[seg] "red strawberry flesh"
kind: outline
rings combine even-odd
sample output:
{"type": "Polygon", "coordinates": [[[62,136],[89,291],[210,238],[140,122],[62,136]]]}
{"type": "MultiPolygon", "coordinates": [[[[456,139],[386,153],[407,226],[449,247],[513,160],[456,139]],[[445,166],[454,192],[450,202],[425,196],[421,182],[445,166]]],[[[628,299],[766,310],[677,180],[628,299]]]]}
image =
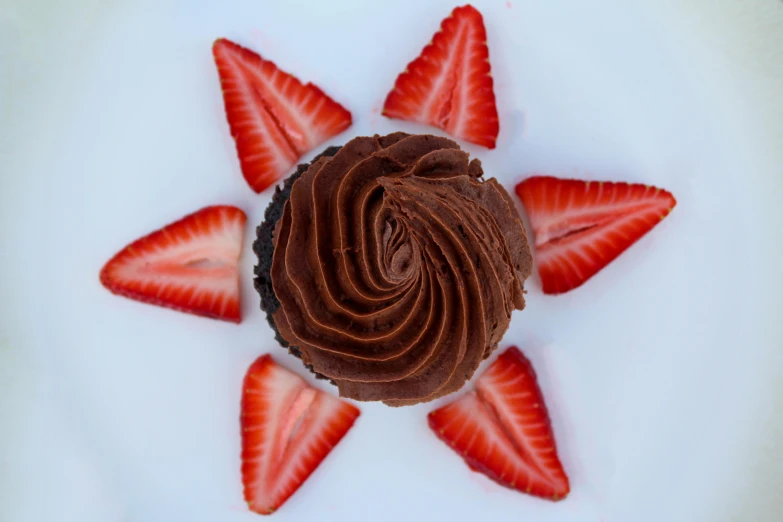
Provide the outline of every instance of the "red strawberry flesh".
{"type": "Polygon", "coordinates": [[[472,469],[509,488],[552,500],[560,500],[568,494],[570,488],[568,479],[559,460],[547,410],[537,383],[535,373],[529,362],[517,348],[512,347],[502,354],[498,359],[477,382],[477,391],[471,392],[456,401],[430,413],[428,418],[431,429],[460,455],[472,469]]]}
{"type": "Polygon", "coordinates": [[[469,4],[456,8],[442,23],[440,29],[418,57],[398,77],[384,104],[383,113],[387,117],[401,119],[435,126],[444,130],[453,136],[490,148],[494,148],[499,130],[498,116],[490,68],[486,32],[481,13],[469,4]]]}
{"type": "Polygon", "coordinates": [[[100,275],[101,283],[113,293],[136,300],[194,314],[238,323],[241,319],[238,265],[246,216],[240,209],[229,206],[213,206],[204,208],[133,242],[118,253],[102,268],[100,275]]]}
{"type": "Polygon", "coordinates": [[[351,405],[308,386],[303,379],[277,365],[268,354],[257,359],[250,367],[244,381],[241,410],[242,444],[242,476],[245,498],[251,510],[261,514],[270,514],[280,507],[304,482],[352,426],[359,414],[359,410],[351,405]]]}
{"type": "Polygon", "coordinates": [[[592,182],[543,176],[534,176],[517,185],[516,189],[530,220],[535,240],[535,255],[545,294],[556,294],[566,292],[582,285],[658,224],[677,205],[674,197],[666,190],[640,184],[592,182]]]}
{"type": "Polygon", "coordinates": [[[272,62],[263,58],[254,52],[226,39],[221,38],[214,42],[213,53],[221,83],[226,114],[231,133],[235,140],[243,175],[253,190],[260,192],[275,183],[291,170],[302,155],[348,128],[352,121],[350,112],[325,94],[320,88],[310,83],[304,84],[292,75],[281,70],[272,62]]]}

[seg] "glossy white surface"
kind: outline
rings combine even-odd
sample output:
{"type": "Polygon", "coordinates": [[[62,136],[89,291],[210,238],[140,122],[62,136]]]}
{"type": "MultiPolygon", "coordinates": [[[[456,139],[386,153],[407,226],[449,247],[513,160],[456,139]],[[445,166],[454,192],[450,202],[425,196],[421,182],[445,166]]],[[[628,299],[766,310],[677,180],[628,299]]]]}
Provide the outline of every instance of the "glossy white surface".
{"type": "MultiPolygon", "coordinates": [[[[771,2],[654,2],[474,1],[485,16],[502,129],[496,151],[465,147],[509,188],[529,172],[636,181],[667,187],[680,205],[659,227],[581,289],[560,297],[543,296],[535,279],[529,285],[528,308],[515,316],[505,344],[518,344],[531,358],[539,374],[573,492],[557,505],[507,491],[472,472],[427,430],[425,416],[432,404],[397,410],[365,404],[356,427],[274,519],[281,520],[514,520],[602,522],[780,520],[780,420],[783,335],[774,312],[783,309],[779,236],[783,187],[783,97],[783,7],[771,2]]],[[[362,3],[226,1],[209,4],[179,1],[103,4],[89,0],[57,7],[42,1],[8,5],[0,14],[3,116],[0,183],[0,413],[3,417],[0,519],[14,521],[255,521],[243,504],[239,479],[238,389],[245,369],[258,354],[270,351],[289,368],[303,371],[275,345],[252,290],[251,226],[243,259],[244,320],[240,327],[196,318],[114,297],[100,287],[96,276],[103,262],[127,242],[206,203],[231,203],[246,209],[250,223],[259,223],[269,196],[252,194],[241,177],[225,121],[209,45],[220,35],[248,45],[304,80],[314,81],[353,112],[355,123],[335,144],[355,135],[426,129],[382,118],[377,112],[396,75],[419,51],[454,4],[450,1],[362,3]]]]}

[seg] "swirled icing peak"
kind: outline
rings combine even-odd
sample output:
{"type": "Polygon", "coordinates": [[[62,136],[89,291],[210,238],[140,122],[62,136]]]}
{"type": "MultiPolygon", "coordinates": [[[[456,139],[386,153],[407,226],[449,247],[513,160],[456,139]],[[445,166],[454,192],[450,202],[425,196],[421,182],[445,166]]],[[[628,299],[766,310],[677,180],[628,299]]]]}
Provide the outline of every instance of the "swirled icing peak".
{"type": "Polygon", "coordinates": [[[284,340],[299,348],[304,363],[335,382],[342,396],[365,401],[381,401],[397,406],[427,401],[458,390],[496,347],[508,327],[513,309],[525,308],[523,284],[531,271],[532,259],[523,225],[508,193],[494,178],[482,180],[482,165],[447,138],[397,133],[386,136],[360,137],[349,142],[332,157],[321,157],[295,182],[276,229],[271,275],[274,291],[281,304],[273,318],[284,340]]]}

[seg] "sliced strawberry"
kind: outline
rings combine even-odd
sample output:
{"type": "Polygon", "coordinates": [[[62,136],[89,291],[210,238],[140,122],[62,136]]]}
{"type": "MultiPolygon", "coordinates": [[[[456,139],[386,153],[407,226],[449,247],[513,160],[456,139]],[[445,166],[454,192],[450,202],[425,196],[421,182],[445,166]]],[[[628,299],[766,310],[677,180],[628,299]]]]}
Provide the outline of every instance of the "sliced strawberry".
{"type": "Polygon", "coordinates": [[[356,407],[308,386],[303,379],[276,364],[269,354],[260,357],[251,365],[244,380],[241,406],[242,452],[242,476],[245,498],[251,510],[261,514],[272,514],[296,491],[352,426],[360,413],[356,407]]]}
{"type": "Polygon", "coordinates": [[[526,179],[515,187],[528,215],[535,238],[535,255],[545,294],[564,293],[581,285],[612,261],[666,217],[676,204],[675,198],[666,190],[640,184],[583,181],[541,176],[526,179]]]}
{"type": "Polygon", "coordinates": [[[253,190],[260,192],[276,182],[292,168],[303,154],[348,128],[352,122],[351,113],[325,94],[320,88],[310,83],[303,84],[295,77],[278,69],[274,63],[264,59],[257,54],[226,39],[219,39],[214,42],[213,53],[221,83],[226,113],[231,132],[235,140],[243,175],[253,190]]]}
{"type": "Polygon", "coordinates": [[[242,210],[229,206],[213,206],[204,208],[131,243],[114,256],[101,270],[100,279],[103,285],[113,293],[144,302],[198,315],[240,323],[241,317],[238,265],[246,216],[242,210]]]}
{"type": "Polygon", "coordinates": [[[481,13],[470,5],[456,8],[442,23],[440,29],[418,57],[398,76],[394,88],[387,96],[383,110],[384,116],[437,126],[455,137],[493,149],[499,132],[499,124],[489,60],[486,33],[481,13]]]}
{"type": "Polygon", "coordinates": [[[484,474],[501,485],[523,492],[552,500],[560,500],[570,492],[569,481],[559,460],[548,414],[531,364],[516,347],[511,347],[503,353],[477,381],[477,390],[469,393],[456,401],[430,413],[428,417],[430,427],[437,435],[463,457],[471,469],[484,474]]]}

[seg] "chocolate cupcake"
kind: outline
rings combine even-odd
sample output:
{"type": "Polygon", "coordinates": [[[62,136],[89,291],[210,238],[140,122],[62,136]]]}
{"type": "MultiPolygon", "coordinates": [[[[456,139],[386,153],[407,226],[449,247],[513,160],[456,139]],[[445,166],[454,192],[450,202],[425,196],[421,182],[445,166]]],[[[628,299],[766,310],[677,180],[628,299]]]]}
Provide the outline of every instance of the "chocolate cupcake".
{"type": "Polygon", "coordinates": [[[495,349],[508,327],[513,309],[524,309],[524,282],[531,272],[532,258],[524,228],[507,191],[493,178],[482,180],[483,168],[453,141],[436,136],[396,133],[385,136],[358,137],[340,148],[330,147],[309,165],[302,165],[275,193],[257,233],[254,249],[259,258],[255,283],[263,301],[261,305],[281,344],[315,373],[332,381],[343,397],[400,406],[429,401],[460,389],[475,371],[480,362],[495,349]]]}

